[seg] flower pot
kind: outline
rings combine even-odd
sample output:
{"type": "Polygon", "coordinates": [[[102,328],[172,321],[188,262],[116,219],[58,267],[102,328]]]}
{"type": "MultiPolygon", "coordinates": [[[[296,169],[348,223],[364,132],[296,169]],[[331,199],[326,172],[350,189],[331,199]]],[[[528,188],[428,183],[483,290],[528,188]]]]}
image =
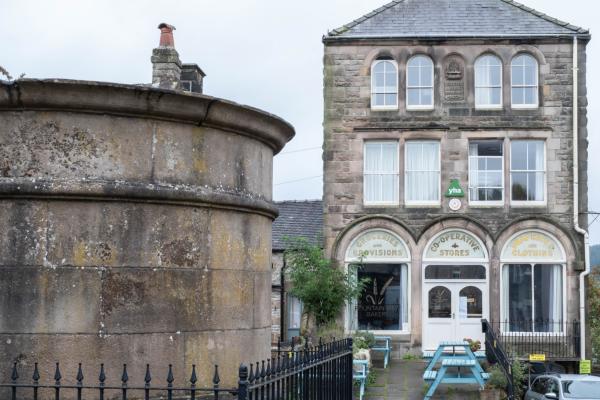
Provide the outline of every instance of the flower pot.
{"type": "Polygon", "coordinates": [[[503,389],[489,388],[491,389],[484,389],[480,390],[480,400],[502,400],[506,398],[506,395],[503,389]]]}

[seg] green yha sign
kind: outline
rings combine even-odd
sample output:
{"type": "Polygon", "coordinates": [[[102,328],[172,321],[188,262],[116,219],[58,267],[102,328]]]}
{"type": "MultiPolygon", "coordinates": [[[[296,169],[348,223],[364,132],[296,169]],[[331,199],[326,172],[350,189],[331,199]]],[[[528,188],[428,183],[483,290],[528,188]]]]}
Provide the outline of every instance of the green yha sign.
{"type": "Polygon", "coordinates": [[[464,197],[465,194],[463,189],[461,187],[458,179],[451,179],[450,184],[445,194],[446,197],[464,197]]]}

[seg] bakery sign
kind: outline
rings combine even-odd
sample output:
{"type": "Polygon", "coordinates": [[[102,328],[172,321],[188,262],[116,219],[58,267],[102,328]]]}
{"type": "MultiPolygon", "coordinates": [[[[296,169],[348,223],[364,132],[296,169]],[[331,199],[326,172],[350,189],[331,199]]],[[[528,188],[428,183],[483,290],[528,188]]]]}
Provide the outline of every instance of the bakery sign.
{"type": "Polygon", "coordinates": [[[407,249],[403,241],[396,236],[389,232],[384,230],[372,230],[364,233],[357,237],[352,243],[347,252],[347,261],[363,260],[365,261],[398,259],[405,260],[409,258],[407,249]]]}
{"type": "Polygon", "coordinates": [[[502,260],[518,259],[525,260],[549,260],[564,261],[564,256],[562,250],[556,239],[540,231],[528,231],[519,234],[514,237],[510,241],[505,247],[502,253],[502,260]]]}
{"type": "Polygon", "coordinates": [[[478,239],[466,232],[457,230],[452,230],[444,232],[436,237],[428,246],[425,257],[429,259],[450,258],[466,258],[485,259],[485,253],[478,239]]]}

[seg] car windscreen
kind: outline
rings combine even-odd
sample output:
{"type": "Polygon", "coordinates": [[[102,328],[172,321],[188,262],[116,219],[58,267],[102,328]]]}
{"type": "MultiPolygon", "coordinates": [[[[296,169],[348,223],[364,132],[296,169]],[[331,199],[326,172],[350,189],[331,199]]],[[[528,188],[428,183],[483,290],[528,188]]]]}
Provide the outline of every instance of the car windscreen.
{"type": "Polygon", "coordinates": [[[565,398],[572,399],[600,399],[600,381],[563,381],[563,393],[565,398]]]}

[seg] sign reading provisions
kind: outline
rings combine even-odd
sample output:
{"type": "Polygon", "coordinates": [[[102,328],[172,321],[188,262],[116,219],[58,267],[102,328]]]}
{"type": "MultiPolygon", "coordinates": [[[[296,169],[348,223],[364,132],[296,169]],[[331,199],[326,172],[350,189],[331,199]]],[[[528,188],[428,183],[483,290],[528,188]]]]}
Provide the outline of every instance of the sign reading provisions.
{"type": "Polygon", "coordinates": [[[545,354],[530,354],[529,357],[529,361],[545,361],[546,359],[546,358],[545,354]]]}
{"type": "Polygon", "coordinates": [[[464,197],[465,194],[463,189],[461,187],[458,179],[451,179],[450,184],[445,194],[446,197],[464,197]]]}
{"type": "Polygon", "coordinates": [[[591,360],[580,360],[579,365],[579,374],[591,374],[591,360]]]}

